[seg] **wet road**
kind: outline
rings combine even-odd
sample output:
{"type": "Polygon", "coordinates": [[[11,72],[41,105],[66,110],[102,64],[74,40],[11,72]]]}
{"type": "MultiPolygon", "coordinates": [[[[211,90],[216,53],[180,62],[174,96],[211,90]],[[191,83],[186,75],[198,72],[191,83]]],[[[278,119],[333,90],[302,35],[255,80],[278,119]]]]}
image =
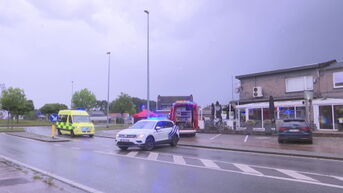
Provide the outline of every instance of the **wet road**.
{"type": "Polygon", "coordinates": [[[130,151],[119,151],[114,145],[113,139],[99,138],[78,137],[69,142],[48,143],[15,137],[0,133],[0,154],[63,177],[88,186],[103,192],[116,192],[120,193],[133,192],[177,192],[196,193],[221,192],[248,193],[255,192],[281,192],[326,192],[331,193],[343,192],[343,170],[343,162],[317,159],[304,158],[247,153],[217,150],[210,150],[198,148],[161,146],[150,152],[134,149],[130,151]]]}

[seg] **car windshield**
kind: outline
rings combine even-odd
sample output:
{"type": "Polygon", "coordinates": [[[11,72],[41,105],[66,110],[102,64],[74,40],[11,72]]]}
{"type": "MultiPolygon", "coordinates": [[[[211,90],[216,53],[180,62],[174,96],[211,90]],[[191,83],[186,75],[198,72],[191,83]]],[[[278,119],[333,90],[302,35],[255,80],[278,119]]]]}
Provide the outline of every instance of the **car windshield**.
{"type": "Polygon", "coordinates": [[[149,121],[140,121],[136,123],[129,128],[133,129],[153,129],[155,124],[155,122],[149,121]]]}
{"type": "Polygon", "coordinates": [[[291,122],[284,122],[282,125],[282,127],[305,127],[308,125],[304,122],[293,121],[291,122]]]}
{"type": "Polygon", "coordinates": [[[89,116],[85,115],[74,115],[72,120],[74,121],[72,122],[90,122],[90,120],[89,116]]]}

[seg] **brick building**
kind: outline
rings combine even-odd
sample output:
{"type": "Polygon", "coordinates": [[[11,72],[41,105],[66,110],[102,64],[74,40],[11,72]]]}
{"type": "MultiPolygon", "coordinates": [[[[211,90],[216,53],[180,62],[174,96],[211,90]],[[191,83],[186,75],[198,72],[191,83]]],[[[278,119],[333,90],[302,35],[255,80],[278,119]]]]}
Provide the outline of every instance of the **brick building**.
{"type": "Polygon", "coordinates": [[[310,102],[309,115],[310,121],[316,125],[317,129],[335,130],[343,128],[343,62],[332,61],[297,67],[237,76],[235,77],[240,81],[239,94],[238,117],[240,126],[244,126],[245,121],[250,120],[255,120],[255,128],[263,128],[263,121],[269,119],[268,101],[270,96],[273,96],[275,103],[275,117],[279,120],[290,118],[306,118],[304,94],[306,92],[314,96],[310,102]]]}

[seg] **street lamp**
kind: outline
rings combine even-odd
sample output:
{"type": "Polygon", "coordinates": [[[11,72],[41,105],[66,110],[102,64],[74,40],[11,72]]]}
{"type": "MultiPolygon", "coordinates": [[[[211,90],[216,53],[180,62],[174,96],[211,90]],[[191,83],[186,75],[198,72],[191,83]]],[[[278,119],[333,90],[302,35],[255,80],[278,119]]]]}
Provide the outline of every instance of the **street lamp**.
{"type": "Polygon", "coordinates": [[[150,95],[149,91],[150,93],[149,84],[149,12],[148,10],[144,10],[144,11],[147,15],[147,108],[148,112],[147,117],[149,117],[150,109],[150,95]]]}
{"type": "Polygon", "coordinates": [[[107,52],[106,54],[108,55],[108,88],[107,92],[108,90],[107,95],[107,129],[109,126],[109,98],[110,82],[110,56],[111,52],[107,52]]]}
{"type": "Polygon", "coordinates": [[[71,100],[70,109],[72,109],[73,100],[73,96],[74,92],[73,89],[74,91],[73,86],[74,81],[71,81],[71,100]]]}

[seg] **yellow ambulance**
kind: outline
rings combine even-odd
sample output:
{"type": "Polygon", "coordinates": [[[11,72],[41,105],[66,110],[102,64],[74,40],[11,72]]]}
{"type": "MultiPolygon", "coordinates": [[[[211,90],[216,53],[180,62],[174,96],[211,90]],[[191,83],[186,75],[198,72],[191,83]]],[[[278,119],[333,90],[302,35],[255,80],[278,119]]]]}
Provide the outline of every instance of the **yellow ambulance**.
{"type": "Polygon", "coordinates": [[[69,134],[73,137],[76,135],[89,135],[89,137],[93,137],[95,132],[94,124],[90,121],[90,118],[88,113],[84,110],[60,110],[58,114],[59,118],[58,122],[56,122],[56,124],[57,130],[59,135],[64,134],[69,134]]]}

